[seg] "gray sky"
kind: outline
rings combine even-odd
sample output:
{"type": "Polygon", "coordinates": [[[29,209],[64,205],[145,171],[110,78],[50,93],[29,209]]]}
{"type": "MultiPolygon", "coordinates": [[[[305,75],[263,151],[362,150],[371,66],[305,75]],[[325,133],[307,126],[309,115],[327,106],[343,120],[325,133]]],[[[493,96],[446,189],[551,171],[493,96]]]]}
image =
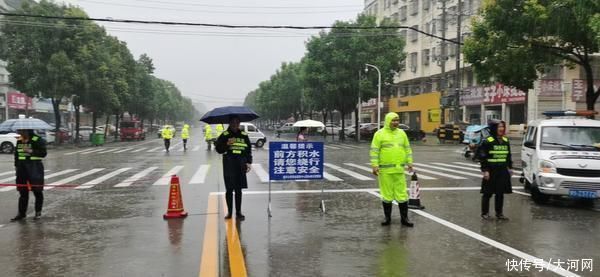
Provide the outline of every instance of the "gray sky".
{"type": "MultiPolygon", "coordinates": [[[[258,83],[269,78],[284,61],[299,61],[305,51],[305,41],[318,31],[292,30],[247,30],[192,27],[173,27],[108,23],[103,25],[107,28],[109,33],[126,42],[133,54],[137,57],[144,52],[154,59],[155,76],[174,82],[185,95],[195,100],[201,100],[208,108],[212,107],[242,102],[246,94],[257,87],[258,83]]],[[[65,2],[81,6],[91,17],[106,18],[197,22],[202,23],[258,25],[331,25],[335,20],[353,20],[362,9],[363,0],[279,0],[239,1],[225,0],[217,1],[195,0],[65,0],[65,2]]]]}

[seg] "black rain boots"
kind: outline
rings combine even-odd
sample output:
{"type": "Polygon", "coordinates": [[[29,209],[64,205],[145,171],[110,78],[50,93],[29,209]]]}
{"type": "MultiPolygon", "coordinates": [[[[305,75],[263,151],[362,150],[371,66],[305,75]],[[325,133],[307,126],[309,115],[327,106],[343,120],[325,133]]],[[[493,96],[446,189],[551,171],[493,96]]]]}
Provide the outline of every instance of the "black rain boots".
{"type": "Polygon", "coordinates": [[[404,202],[402,203],[398,203],[399,208],[401,217],[401,223],[403,226],[412,227],[414,226],[414,224],[408,220],[408,202],[404,202]]]}
{"type": "Polygon", "coordinates": [[[392,203],[390,203],[382,202],[383,209],[385,217],[385,221],[380,224],[383,226],[387,226],[391,224],[391,223],[392,203]]]}

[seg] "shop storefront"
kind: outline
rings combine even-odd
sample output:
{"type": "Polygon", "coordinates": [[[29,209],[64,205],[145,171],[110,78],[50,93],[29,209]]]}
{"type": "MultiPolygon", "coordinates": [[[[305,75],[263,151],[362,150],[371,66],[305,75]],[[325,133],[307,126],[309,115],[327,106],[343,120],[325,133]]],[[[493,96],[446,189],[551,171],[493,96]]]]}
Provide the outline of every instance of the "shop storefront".
{"type": "Polygon", "coordinates": [[[502,84],[496,84],[488,86],[475,87],[464,89],[461,93],[460,104],[463,108],[463,120],[472,124],[484,124],[493,119],[500,119],[506,121],[507,125],[520,126],[526,123],[526,93],[513,87],[506,86],[502,84]]]}
{"type": "Polygon", "coordinates": [[[432,92],[417,95],[395,98],[390,98],[389,103],[390,111],[396,112],[400,115],[401,123],[405,124],[414,129],[421,130],[428,132],[433,132],[433,130],[439,126],[441,117],[440,100],[441,94],[438,92],[432,92]]]}

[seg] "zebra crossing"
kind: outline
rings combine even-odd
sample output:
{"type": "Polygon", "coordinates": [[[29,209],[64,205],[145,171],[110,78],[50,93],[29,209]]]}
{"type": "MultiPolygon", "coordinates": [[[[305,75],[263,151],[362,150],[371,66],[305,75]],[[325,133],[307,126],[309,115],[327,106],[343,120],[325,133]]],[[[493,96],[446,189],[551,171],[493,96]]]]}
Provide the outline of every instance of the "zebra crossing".
{"type": "MultiPolygon", "coordinates": [[[[130,146],[126,147],[96,147],[64,153],[65,156],[77,155],[90,155],[113,154],[146,153],[155,153],[164,151],[164,146],[151,147],[147,146],[141,147],[134,147],[130,146]]],[[[324,149],[334,151],[341,150],[357,150],[368,149],[368,147],[350,144],[324,144],[324,149]]],[[[199,145],[188,145],[187,152],[197,152],[202,150],[206,147],[199,145]]],[[[171,152],[185,152],[181,142],[171,146],[170,148],[171,152]]],[[[269,150],[268,145],[266,145],[259,150],[269,150]]]]}
{"type": "MultiPolygon", "coordinates": [[[[99,185],[106,187],[106,185],[117,188],[123,188],[148,184],[152,186],[168,186],[171,175],[179,175],[183,185],[201,185],[207,183],[208,178],[222,178],[218,167],[208,164],[201,164],[184,171],[187,166],[181,165],[175,165],[162,171],[157,166],[142,168],[136,172],[130,167],[109,169],[105,168],[78,169],[72,168],[49,173],[45,176],[46,182],[46,191],[62,186],[79,190],[91,189],[99,185]],[[122,176],[122,181],[118,182],[114,181],[118,176],[122,176]]],[[[437,162],[429,163],[413,163],[420,180],[425,184],[430,180],[476,180],[480,178],[479,165],[461,162],[441,163],[437,162]]],[[[372,170],[368,163],[362,164],[348,162],[340,164],[324,163],[324,180],[330,182],[356,181],[373,182],[377,179],[371,174],[372,170]]],[[[269,183],[268,164],[254,163],[249,178],[249,182],[269,183]]],[[[14,171],[0,172],[0,183],[15,183],[14,171]]],[[[0,192],[6,192],[15,190],[14,186],[0,187],[0,192]]],[[[520,171],[516,171],[512,178],[519,178],[520,171]]]]}

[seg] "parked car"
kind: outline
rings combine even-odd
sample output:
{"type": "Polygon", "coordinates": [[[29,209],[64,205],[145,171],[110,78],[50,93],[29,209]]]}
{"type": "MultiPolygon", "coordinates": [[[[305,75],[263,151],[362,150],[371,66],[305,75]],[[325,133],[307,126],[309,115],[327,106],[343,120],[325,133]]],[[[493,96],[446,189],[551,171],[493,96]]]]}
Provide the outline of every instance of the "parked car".
{"type": "Polygon", "coordinates": [[[15,149],[19,135],[17,133],[11,132],[1,132],[0,135],[0,152],[8,154],[12,153],[15,149]]]}
{"type": "Polygon", "coordinates": [[[258,148],[262,148],[267,141],[266,137],[255,125],[251,123],[243,122],[244,123],[240,123],[240,129],[248,134],[251,143],[257,147],[258,148]]]}
{"type": "MultiPolygon", "coordinates": [[[[424,139],[426,135],[424,131],[420,130],[411,129],[408,125],[400,124],[399,127],[401,129],[406,133],[409,140],[412,141],[420,141],[424,139]]],[[[374,135],[377,130],[377,123],[367,123],[360,129],[361,135],[361,139],[369,140],[373,138],[374,135]]],[[[352,136],[355,136],[355,133],[351,133],[352,136]]],[[[383,122],[382,124],[380,128],[383,128],[383,122]]]]}
{"type": "Polygon", "coordinates": [[[277,128],[277,133],[290,133],[294,132],[294,130],[293,123],[288,122],[288,123],[283,124],[281,127],[277,128]]]}
{"type": "Polygon", "coordinates": [[[319,129],[319,132],[324,135],[339,135],[339,134],[342,129],[341,127],[336,124],[332,123],[326,123],[324,129],[319,129]]]}
{"type": "Polygon", "coordinates": [[[401,129],[406,133],[410,141],[421,141],[426,138],[424,137],[426,136],[425,132],[421,130],[411,129],[408,125],[402,124],[400,124],[399,127],[401,129]]]}
{"type": "MultiPolygon", "coordinates": [[[[350,126],[346,126],[344,130],[344,133],[346,137],[351,137],[351,138],[356,136],[356,132],[355,127],[357,125],[352,125],[350,126]]],[[[360,123],[360,128],[362,128],[366,126],[371,123],[360,123]]],[[[340,133],[341,135],[341,130],[340,133]]]]}
{"type": "MultiPolygon", "coordinates": [[[[89,140],[90,136],[93,132],[93,128],[90,126],[79,126],[79,139],[85,141],[89,140]]],[[[75,130],[73,135],[75,135],[75,130]]]]}
{"type": "Polygon", "coordinates": [[[100,133],[104,133],[106,127],[107,131],[107,135],[114,135],[114,134],[117,130],[117,129],[114,125],[110,124],[106,124],[108,125],[104,125],[98,126],[96,127],[96,131],[100,133]]]}

